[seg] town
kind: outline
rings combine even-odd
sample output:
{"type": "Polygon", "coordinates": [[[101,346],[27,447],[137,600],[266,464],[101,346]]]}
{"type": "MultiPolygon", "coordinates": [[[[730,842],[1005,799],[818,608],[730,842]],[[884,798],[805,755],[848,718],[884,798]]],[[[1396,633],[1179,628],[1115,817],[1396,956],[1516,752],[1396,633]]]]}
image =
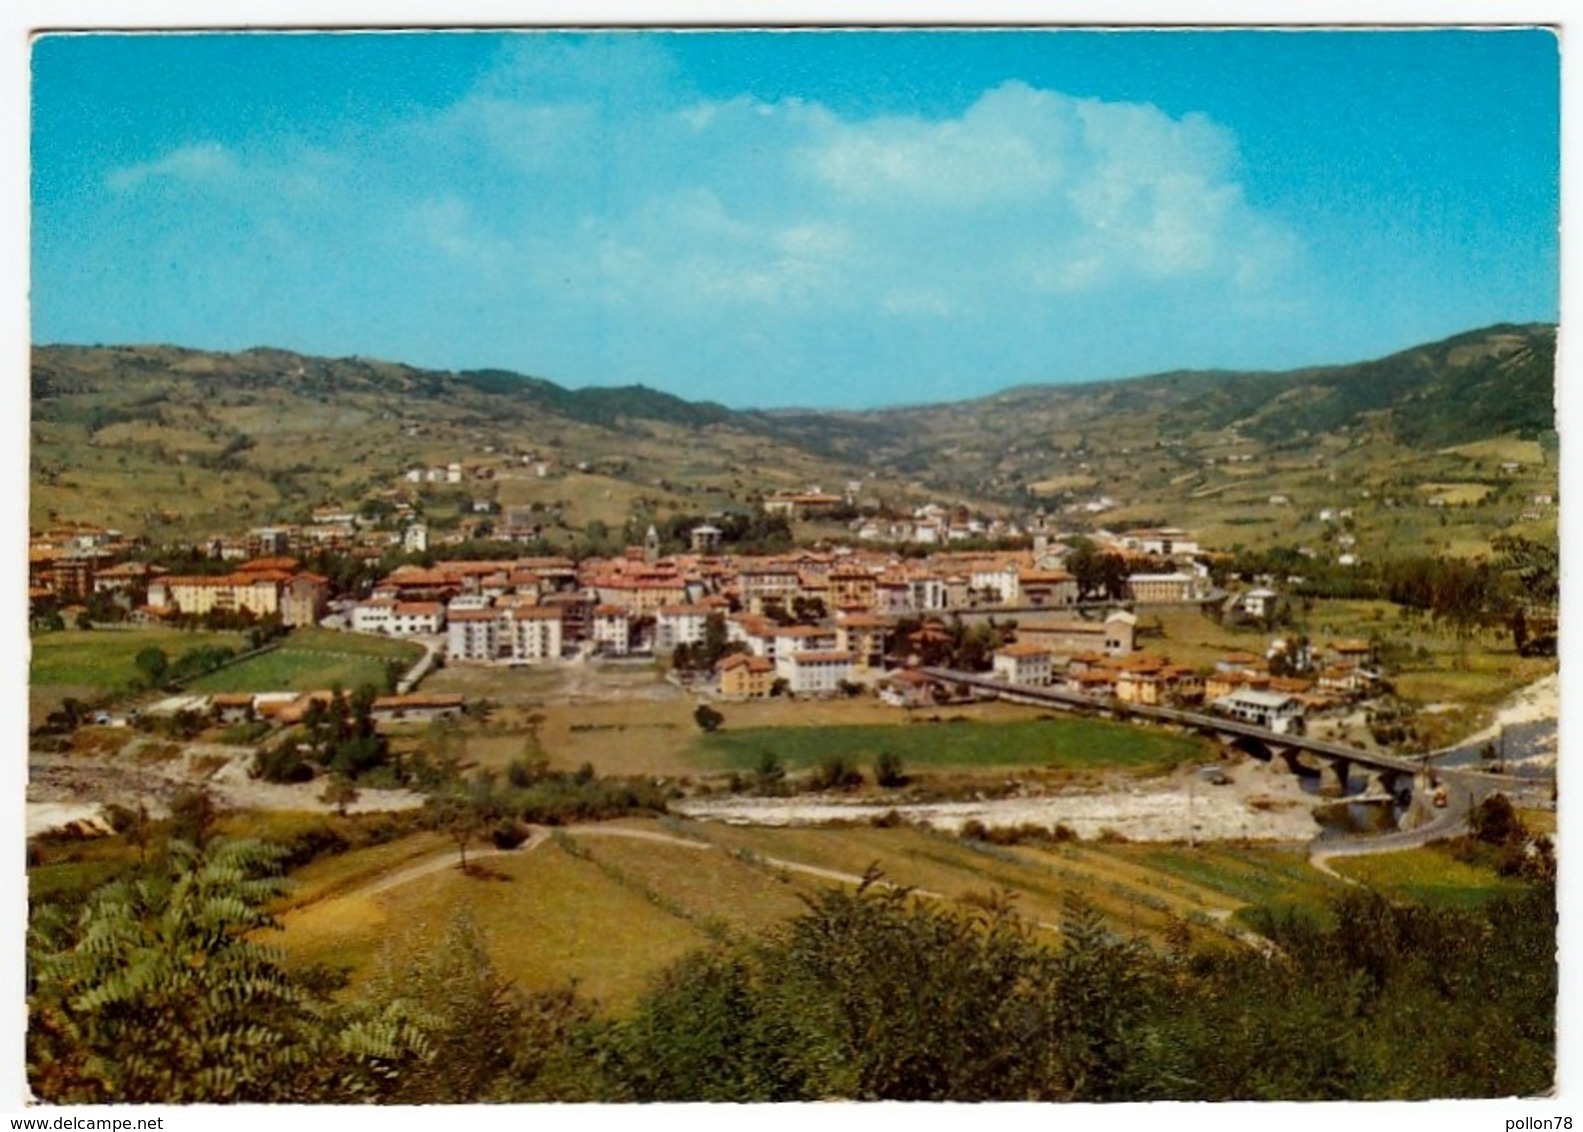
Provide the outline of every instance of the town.
{"type": "Polygon", "coordinates": [[[739,1119],[699,1103],[819,1102],[821,1116],[867,1119],[832,1102],[1008,1102],[995,1120],[1078,1119],[1109,1103],[1569,1098],[1558,1042],[1563,468],[1558,420],[1560,25],[1405,28],[602,26],[571,26],[375,29],[26,29],[30,153],[27,410],[15,416],[28,473],[24,962],[18,970],[15,1104],[235,1106],[226,1119],[273,1119],[261,1105],[337,1105],[336,1121],[465,1103],[469,1122],[519,1121],[514,1105],[686,1102],[689,1122],[739,1119]]]}
{"type": "MultiPolygon", "coordinates": [[[[874,694],[886,703],[919,707],[948,691],[913,670],[942,662],[993,675],[1011,686],[1055,686],[1126,703],[1200,705],[1280,732],[1364,699],[1382,681],[1370,643],[1354,639],[1299,646],[1294,635],[1274,636],[1256,654],[1238,650],[1201,669],[1148,650],[1138,631],[1139,609],[1193,608],[1262,627],[1293,623],[1286,602],[1267,575],[1226,590],[1212,581],[1208,554],[1188,532],[1175,528],[1093,533],[1072,546],[1037,514],[1026,550],[934,552],[918,557],[844,546],[773,555],[722,554],[720,528],[706,523],[690,529],[686,553],[664,554],[653,525],[641,544],[614,558],[528,557],[404,564],[373,580],[367,594],[333,592],[329,578],[305,569],[294,553],[321,551],[327,529],[344,540],[358,528],[353,514],[326,509],[311,528],[256,528],[243,539],[216,538],[208,545],[228,567],[224,573],[180,574],[134,557],[141,548],[104,530],[42,531],[29,548],[34,619],[61,617],[79,625],[187,623],[316,626],[416,641],[426,646],[425,664],[536,665],[662,656],[689,690],[729,699],[874,694]]],[[[811,493],[766,501],[766,512],[817,507],[827,497],[811,493]]],[[[401,549],[419,556],[428,549],[424,525],[414,521],[399,534],[401,549]]]]}

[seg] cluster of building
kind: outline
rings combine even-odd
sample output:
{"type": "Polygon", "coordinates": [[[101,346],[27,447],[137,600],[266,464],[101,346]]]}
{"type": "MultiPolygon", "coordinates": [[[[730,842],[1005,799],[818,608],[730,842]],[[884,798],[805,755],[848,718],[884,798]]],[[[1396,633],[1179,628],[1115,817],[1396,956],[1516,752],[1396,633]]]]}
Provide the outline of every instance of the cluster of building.
{"type": "Polygon", "coordinates": [[[1074,639],[1041,641],[1018,626],[1018,641],[995,652],[992,668],[995,677],[1012,687],[1051,687],[1094,698],[1147,706],[1206,707],[1228,717],[1282,733],[1300,729],[1307,718],[1340,708],[1377,691],[1381,676],[1373,666],[1373,648],[1366,640],[1335,641],[1322,650],[1289,648],[1285,641],[1276,641],[1265,658],[1242,652],[1226,654],[1208,671],[1173,663],[1168,657],[1133,652],[1127,614],[1117,613],[1108,618],[1105,650],[1073,650],[1074,639]],[[1287,675],[1273,675],[1271,662],[1276,655],[1284,656],[1287,675]]]}
{"type": "Polygon", "coordinates": [[[64,524],[33,533],[30,537],[28,552],[30,600],[53,599],[59,602],[82,602],[97,593],[112,592],[132,583],[126,572],[114,573],[116,567],[145,545],[144,540],[128,538],[119,531],[86,524],[64,524]]]}
{"type": "Polygon", "coordinates": [[[289,627],[317,625],[327,607],[330,594],[328,578],[300,569],[296,558],[274,557],[248,561],[225,575],[173,575],[162,571],[148,577],[146,587],[146,610],[159,617],[174,614],[202,616],[215,612],[247,614],[259,619],[277,617],[289,627]]]}
{"type": "Polygon", "coordinates": [[[955,542],[1007,540],[1023,537],[1025,531],[1011,520],[975,515],[965,507],[948,507],[935,503],[925,503],[903,518],[864,517],[853,520],[849,526],[855,538],[869,542],[876,541],[925,545],[944,545],[955,542]]]}
{"type": "MultiPolygon", "coordinates": [[[[1080,618],[1078,579],[1059,565],[1067,549],[1041,534],[1031,549],[997,552],[938,552],[922,559],[862,549],[804,550],[773,556],[721,555],[713,527],[692,531],[693,553],[661,557],[656,532],[621,556],[597,558],[536,557],[401,567],[378,582],[369,597],[348,610],[350,629],[406,637],[442,637],[450,662],[525,665],[585,655],[623,656],[662,654],[709,645],[728,654],[715,673],[723,695],[764,696],[778,685],[795,693],[819,694],[878,678],[891,656],[906,655],[909,643],[923,647],[951,615],[1016,617],[1019,643],[1071,651],[1132,652],[1132,615],[1117,611],[1104,621],[1080,618]],[[916,643],[896,640],[902,620],[923,637],[916,643]]],[[[1190,563],[1198,545],[1182,531],[1135,532],[1105,547],[1136,561],[1190,563]]],[[[1139,602],[1196,601],[1208,590],[1207,579],[1196,565],[1177,574],[1136,573],[1133,596],[1139,602]]]]}
{"type": "MultiPolygon", "coordinates": [[[[277,615],[287,626],[314,625],[324,616],[331,594],[328,578],[301,569],[297,559],[285,556],[253,557],[224,574],[176,575],[163,568],[130,557],[146,548],[144,541],[128,539],[116,531],[87,525],[72,525],[34,533],[29,546],[29,603],[47,601],[70,607],[103,596],[118,604],[135,623],[181,614],[201,616],[216,611],[245,614],[261,619],[277,615]]],[[[255,550],[273,544],[257,543],[255,550]]]]}

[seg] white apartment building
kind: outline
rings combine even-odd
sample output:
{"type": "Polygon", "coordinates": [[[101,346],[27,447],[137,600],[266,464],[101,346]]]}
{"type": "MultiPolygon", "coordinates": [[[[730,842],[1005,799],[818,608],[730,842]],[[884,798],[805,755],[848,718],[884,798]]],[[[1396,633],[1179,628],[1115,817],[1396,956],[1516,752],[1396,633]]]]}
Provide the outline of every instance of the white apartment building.
{"type": "Polygon", "coordinates": [[[1014,643],[999,650],[993,655],[992,667],[995,678],[1003,680],[1010,684],[1024,686],[1048,686],[1052,680],[1052,653],[1047,647],[1029,643],[1014,643]]]}
{"type": "Polygon", "coordinates": [[[707,620],[712,608],[701,605],[680,605],[676,606],[663,606],[657,611],[655,623],[655,646],[658,651],[671,651],[683,644],[702,644],[706,638],[707,620]]]}
{"type": "Polygon", "coordinates": [[[592,623],[592,640],[597,651],[613,656],[627,656],[631,650],[630,625],[628,614],[623,607],[611,605],[601,605],[594,608],[592,623]]]}
{"type": "Polygon", "coordinates": [[[453,609],[449,616],[447,631],[447,655],[453,661],[480,662],[494,661],[500,657],[503,624],[499,611],[492,609],[453,609]]]}
{"type": "Polygon", "coordinates": [[[495,608],[451,611],[447,628],[447,651],[451,661],[484,663],[493,662],[532,663],[561,659],[563,643],[563,628],[560,611],[551,607],[520,606],[507,609],[495,608]]]}
{"type": "Polygon", "coordinates": [[[971,590],[983,594],[998,594],[998,598],[991,598],[993,604],[1016,604],[1020,598],[1020,584],[1018,570],[1013,566],[997,566],[979,567],[971,571],[969,577],[969,586],[971,590]]]}
{"type": "Polygon", "coordinates": [[[354,632],[373,633],[404,637],[440,633],[446,624],[446,609],[438,602],[401,602],[391,598],[376,598],[358,604],[352,611],[351,626],[354,632]]]}
{"type": "Polygon", "coordinates": [[[775,659],[777,679],[786,679],[788,688],[793,694],[808,695],[823,695],[837,692],[841,683],[852,678],[854,656],[848,652],[807,650],[780,654],[775,659]]]}
{"type": "Polygon", "coordinates": [[[510,660],[520,662],[536,662],[561,659],[563,643],[563,625],[559,608],[538,606],[520,606],[510,610],[507,620],[510,660]]]}

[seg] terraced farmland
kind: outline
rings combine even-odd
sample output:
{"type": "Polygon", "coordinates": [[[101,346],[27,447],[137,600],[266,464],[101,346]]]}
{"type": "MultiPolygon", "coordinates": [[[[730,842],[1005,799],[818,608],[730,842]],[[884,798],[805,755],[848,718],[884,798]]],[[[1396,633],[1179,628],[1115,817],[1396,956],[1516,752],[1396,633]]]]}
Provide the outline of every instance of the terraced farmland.
{"type": "Polygon", "coordinates": [[[383,939],[398,947],[426,947],[453,917],[467,915],[480,928],[501,971],[530,988],[551,988],[573,980],[605,1009],[619,1012],[636,1000],[652,974],[694,947],[762,932],[802,911],[801,897],[831,883],[853,883],[874,868],[885,882],[908,887],[925,899],[975,901],[1005,893],[1039,936],[1052,941],[1073,897],[1095,906],[1117,932],[1160,946],[1184,927],[1196,944],[1238,947],[1248,939],[1244,915],[1248,906],[1318,908],[1344,884],[1311,868],[1302,856],[1277,850],[1222,846],[1194,849],[1097,842],[996,846],[918,828],[762,828],[666,819],[658,822],[628,821],[558,831],[527,850],[486,856],[472,877],[452,867],[455,853],[430,834],[349,854],[302,870],[300,897],[285,913],[284,947],[296,960],[344,965],[362,978],[377,964],[383,939]]]}

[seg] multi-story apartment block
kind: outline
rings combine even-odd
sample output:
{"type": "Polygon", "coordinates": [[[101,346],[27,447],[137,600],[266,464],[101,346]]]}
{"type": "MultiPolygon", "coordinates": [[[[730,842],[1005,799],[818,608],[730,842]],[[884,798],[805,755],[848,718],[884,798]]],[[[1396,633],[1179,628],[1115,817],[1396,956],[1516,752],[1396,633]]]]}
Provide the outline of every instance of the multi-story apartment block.
{"type": "Polygon", "coordinates": [[[150,581],[147,601],[151,608],[201,616],[214,611],[249,613],[258,618],[279,615],[287,625],[315,625],[328,597],[328,580],[317,575],[297,572],[295,560],[288,558],[252,560],[231,574],[199,576],[170,575],[150,581]]]}
{"type": "Polygon", "coordinates": [[[594,608],[592,618],[592,638],[596,651],[615,656],[626,656],[630,651],[631,645],[629,617],[624,607],[613,605],[599,605],[594,608]]]}
{"type": "Polygon", "coordinates": [[[718,669],[721,694],[725,696],[748,698],[763,698],[771,694],[776,671],[776,665],[765,658],[738,653],[726,657],[719,662],[718,669]]]}
{"type": "Polygon", "coordinates": [[[713,611],[712,607],[704,605],[661,606],[655,617],[655,648],[662,652],[672,651],[681,645],[701,644],[705,641],[708,617],[713,611]]]}
{"type": "Polygon", "coordinates": [[[853,656],[849,653],[836,651],[806,650],[778,655],[774,663],[777,679],[786,679],[788,688],[793,694],[814,695],[826,695],[839,691],[841,684],[850,680],[853,673],[853,656]]]}
{"type": "Polygon", "coordinates": [[[510,611],[506,619],[509,645],[509,659],[518,662],[536,662],[561,659],[563,643],[563,628],[559,610],[552,607],[536,606],[518,606],[510,611]]]}

